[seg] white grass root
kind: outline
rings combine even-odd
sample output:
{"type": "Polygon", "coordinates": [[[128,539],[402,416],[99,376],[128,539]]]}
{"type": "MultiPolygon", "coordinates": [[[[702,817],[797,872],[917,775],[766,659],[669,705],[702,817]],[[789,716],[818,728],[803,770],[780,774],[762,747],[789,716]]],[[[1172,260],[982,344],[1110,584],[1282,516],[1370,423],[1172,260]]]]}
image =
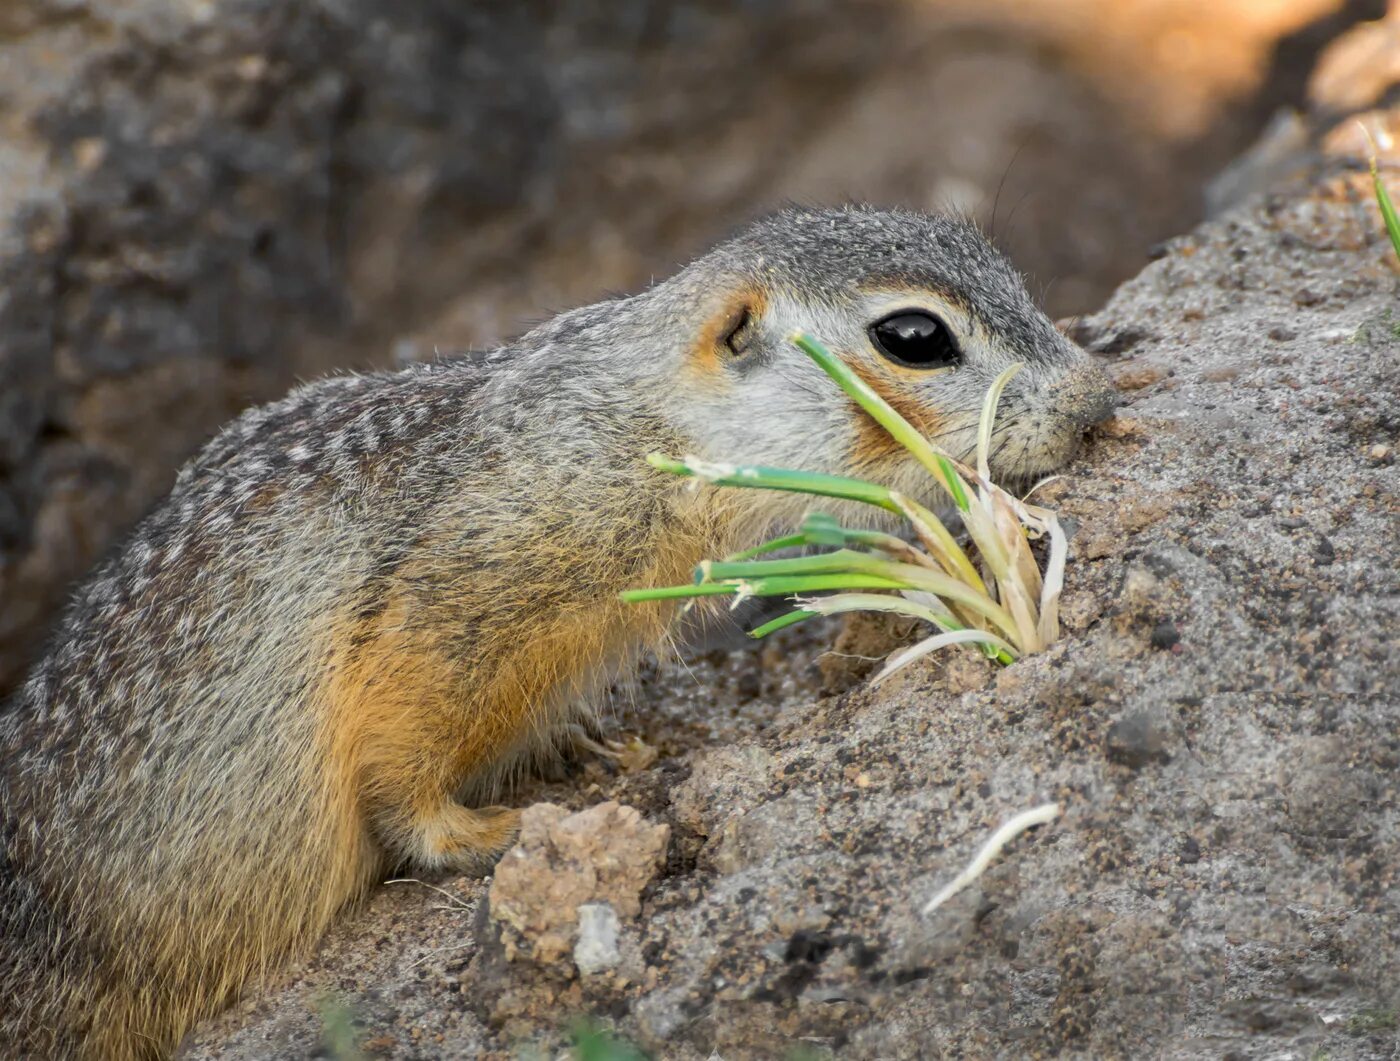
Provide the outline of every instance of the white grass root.
{"type": "Polygon", "coordinates": [[[1015,649],[1005,641],[988,632],[972,629],[963,629],[933,635],[890,655],[882,668],[871,680],[872,686],[877,685],[917,660],[942,648],[959,644],[974,644],[989,645],[1014,655],[1015,649]]]}
{"type": "Polygon", "coordinates": [[[961,873],[926,903],[922,910],[922,916],[929,916],[955,895],[980,877],[1008,844],[1033,827],[1049,823],[1060,815],[1059,805],[1053,802],[1038,806],[1017,815],[1007,821],[995,831],[961,873]]]}

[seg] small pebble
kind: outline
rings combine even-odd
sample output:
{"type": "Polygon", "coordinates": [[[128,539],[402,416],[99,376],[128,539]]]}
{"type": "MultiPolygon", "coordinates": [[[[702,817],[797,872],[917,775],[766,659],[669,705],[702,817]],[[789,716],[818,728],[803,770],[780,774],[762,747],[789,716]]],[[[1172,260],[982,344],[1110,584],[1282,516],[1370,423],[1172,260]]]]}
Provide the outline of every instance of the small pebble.
{"type": "Polygon", "coordinates": [[[1179,631],[1172,622],[1164,622],[1159,624],[1153,629],[1150,640],[1152,647],[1163,650],[1170,650],[1182,640],[1179,631]]]}
{"type": "Polygon", "coordinates": [[[1320,537],[1313,553],[1315,561],[1318,565],[1328,565],[1334,562],[1336,553],[1333,543],[1327,537],[1320,537]]]}
{"type": "Polygon", "coordinates": [[[1171,757],[1166,747],[1169,734],[1146,712],[1132,712],[1114,721],[1108,732],[1106,742],[1106,755],[1112,761],[1137,771],[1152,762],[1167,763],[1171,757]]]}

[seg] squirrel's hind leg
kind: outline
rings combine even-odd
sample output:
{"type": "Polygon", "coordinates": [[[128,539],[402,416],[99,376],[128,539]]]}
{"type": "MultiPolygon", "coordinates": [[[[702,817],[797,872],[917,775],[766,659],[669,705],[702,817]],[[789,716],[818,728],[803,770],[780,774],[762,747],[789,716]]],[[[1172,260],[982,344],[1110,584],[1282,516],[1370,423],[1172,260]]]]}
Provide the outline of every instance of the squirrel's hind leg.
{"type": "Polygon", "coordinates": [[[520,811],[504,807],[469,808],[453,798],[472,762],[492,761],[488,748],[472,748],[471,726],[463,727],[460,713],[435,709],[435,698],[425,695],[405,711],[405,704],[372,696],[359,703],[359,760],[355,774],[359,780],[359,803],[389,865],[405,865],[431,871],[482,872],[513,843],[519,828],[520,811]]]}
{"type": "Polygon", "coordinates": [[[501,807],[467,808],[453,798],[464,776],[497,760],[516,727],[514,718],[464,710],[462,685],[450,655],[418,642],[406,634],[397,615],[383,621],[389,628],[346,640],[346,649],[331,669],[325,733],[333,750],[330,759],[338,783],[350,785],[354,802],[382,850],[387,866],[402,865],[433,871],[482,872],[513,842],[519,827],[519,811],[501,807]]]}
{"type": "Polygon", "coordinates": [[[408,822],[398,818],[392,825],[381,818],[381,838],[391,850],[413,866],[434,872],[479,873],[488,868],[514,841],[519,830],[520,810],[497,806],[475,809],[468,808],[449,798],[444,800],[433,812],[416,814],[408,822]]]}

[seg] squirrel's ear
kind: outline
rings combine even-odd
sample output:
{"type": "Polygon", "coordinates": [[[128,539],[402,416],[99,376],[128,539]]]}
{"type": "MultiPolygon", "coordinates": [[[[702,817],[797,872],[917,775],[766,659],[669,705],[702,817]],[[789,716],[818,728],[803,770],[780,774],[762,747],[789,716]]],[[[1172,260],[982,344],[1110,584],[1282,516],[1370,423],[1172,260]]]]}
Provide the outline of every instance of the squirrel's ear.
{"type": "Polygon", "coordinates": [[[734,310],[725,321],[720,341],[724,349],[720,351],[722,356],[727,353],[731,357],[743,356],[747,352],[755,330],[755,323],[752,309],[746,301],[734,310]]]}
{"type": "Polygon", "coordinates": [[[711,316],[702,329],[692,350],[691,361],[693,366],[703,372],[720,372],[725,365],[741,359],[750,351],[765,304],[759,293],[750,290],[735,293],[711,316]]]}

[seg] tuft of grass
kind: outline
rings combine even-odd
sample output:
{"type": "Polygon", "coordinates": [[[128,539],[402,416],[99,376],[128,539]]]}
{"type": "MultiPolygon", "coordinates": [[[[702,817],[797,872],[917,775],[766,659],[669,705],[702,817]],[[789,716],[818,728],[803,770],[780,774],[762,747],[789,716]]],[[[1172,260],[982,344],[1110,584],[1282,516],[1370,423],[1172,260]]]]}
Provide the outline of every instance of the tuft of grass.
{"type": "Polygon", "coordinates": [[[600,1026],[590,1021],[582,1021],[574,1027],[570,1037],[573,1061],[648,1061],[647,1055],[626,1040],[616,1037],[600,1026]]]}
{"type": "Polygon", "coordinates": [[[1361,1010],[1348,1019],[1346,1029],[1349,1034],[1356,1036],[1375,1035],[1393,1031],[1400,1027],[1400,1018],[1395,1010],[1374,1007],[1361,1010]]]}
{"type": "Polygon", "coordinates": [[[1400,216],[1380,176],[1379,169],[1377,144],[1370,131],[1363,123],[1362,129],[1371,145],[1372,150],[1369,159],[1369,166],[1375,194],[1384,225],[1395,253],[1400,259],[1400,216]]]}
{"type": "Polygon", "coordinates": [[[751,465],[736,465],[651,454],[647,459],[657,469],[716,486],[787,491],[868,505],[904,519],[916,544],[874,529],[845,526],[831,516],[814,511],[797,530],[730,557],[698,565],[693,585],[631,589],[621,595],[629,603],[723,595],[738,601],[751,597],[789,596],[798,607],[750,632],[759,638],[812,617],[854,611],[886,611],[921,619],[937,630],[929,638],[892,656],[874,680],[879,681],[931,651],[951,645],[972,644],[1003,666],[1026,654],[1040,651],[1059,637],[1058,608],[1068,543],[1053,512],[1014,497],[991,481],[988,460],[995,415],[1002,391],[1021,366],[1013,364],[994,381],[984,400],[979,426],[975,469],[937,448],[816,339],[799,332],[790,339],[924,467],[956,511],[969,540],[970,552],[935,513],[899,491],[859,479],[751,465]],[[1043,537],[1049,544],[1045,569],[1041,568],[1029,544],[1043,537]],[[796,548],[829,550],[806,555],[773,558],[768,555],[796,548]]]}
{"type": "Polygon", "coordinates": [[[329,993],[320,998],[317,1006],[322,1025],[321,1036],[323,1054],[335,1061],[363,1061],[364,1056],[359,1044],[359,1034],[355,1022],[355,1015],[350,1005],[338,996],[329,993]]]}

